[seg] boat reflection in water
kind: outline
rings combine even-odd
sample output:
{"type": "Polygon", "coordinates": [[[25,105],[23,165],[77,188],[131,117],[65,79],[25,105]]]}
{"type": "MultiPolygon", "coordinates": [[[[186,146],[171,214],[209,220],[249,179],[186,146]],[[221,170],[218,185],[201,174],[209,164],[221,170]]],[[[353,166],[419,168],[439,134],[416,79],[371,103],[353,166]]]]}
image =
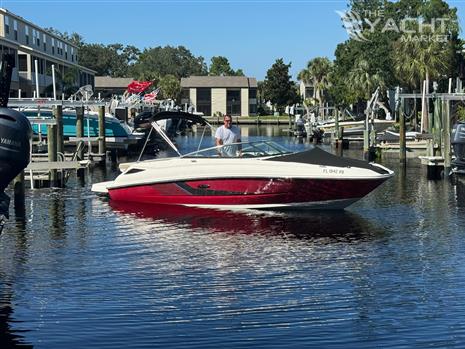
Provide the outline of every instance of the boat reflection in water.
{"type": "Polygon", "coordinates": [[[180,228],[196,230],[200,229],[204,231],[215,233],[264,234],[291,236],[304,239],[316,239],[324,237],[346,240],[357,240],[370,238],[382,231],[361,216],[348,211],[303,211],[299,210],[282,212],[276,211],[242,210],[222,210],[174,205],[157,205],[120,202],[109,200],[109,205],[117,212],[134,217],[149,219],[162,224],[170,223],[180,228]]]}

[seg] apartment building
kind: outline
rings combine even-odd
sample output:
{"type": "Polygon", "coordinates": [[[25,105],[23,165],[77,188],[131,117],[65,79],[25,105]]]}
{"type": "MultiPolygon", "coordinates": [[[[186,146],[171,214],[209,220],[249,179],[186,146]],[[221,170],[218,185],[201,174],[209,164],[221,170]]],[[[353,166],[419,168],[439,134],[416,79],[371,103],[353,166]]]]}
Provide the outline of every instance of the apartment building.
{"type": "Polygon", "coordinates": [[[76,85],[81,86],[89,84],[94,86],[95,71],[79,65],[78,56],[78,48],[71,43],[45,30],[17,15],[12,13],[0,7],[0,55],[11,52],[15,57],[15,67],[13,71],[10,96],[17,97],[20,91],[22,97],[32,97],[36,87],[36,74],[38,78],[40,97],[51,96],[52,72],[52,64],[55,68],[58,89],[60,85],[59,80],[66,75],[74,76],[76,85]]]}
{"type": "Polygon", "coordinates": [[[181,83],[182,93],[181,102],[195,106],[197,112],[201,112],[206,116],[212,116],[218,113],[225,114],[229,114],[233,116],[243,116],[256,115],[257,111],[257,82],[255,78],[240,76],[193,76],[181,79],[181,83]]]}

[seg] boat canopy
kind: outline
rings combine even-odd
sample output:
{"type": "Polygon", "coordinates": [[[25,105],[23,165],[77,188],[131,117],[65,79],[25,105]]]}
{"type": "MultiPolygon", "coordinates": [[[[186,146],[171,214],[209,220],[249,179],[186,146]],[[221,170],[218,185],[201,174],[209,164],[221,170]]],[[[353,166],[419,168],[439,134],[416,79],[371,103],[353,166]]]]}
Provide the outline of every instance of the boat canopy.
{"type": "Polygon", "coordinates": [[[288,154],[278,158],[274,158],[271,160],[276,161],[312,164],[323,166],[340,167],[342,168],[347,167],[355,167],[368,169],[384,175],[389,172],[380,166],[376,166],[363,160],[354,159],[337,156],[327,152],[317,147],[313,147],[312,149],[303,152],[288,154]]]}
{"type": "Polygon", "coordinates": [[[207,125],[208,123],[202,116],[195,114],[185,112],[181,111],[161,111],[157,113],[153,114],[152,112],[147,111],[141,113],[137,115],[134,121],[135,125],[139,125],[146,124],[148,128],[152,122],[157,121],[170,119],[174,121],[179,120],[183,120],[190,121],[196,124],[207,125]]]}

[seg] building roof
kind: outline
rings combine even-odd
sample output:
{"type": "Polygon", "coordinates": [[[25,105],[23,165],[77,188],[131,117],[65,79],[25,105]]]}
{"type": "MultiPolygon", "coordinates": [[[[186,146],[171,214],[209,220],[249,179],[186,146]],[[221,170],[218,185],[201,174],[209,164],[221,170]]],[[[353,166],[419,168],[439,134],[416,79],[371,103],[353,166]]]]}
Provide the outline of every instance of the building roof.
{"type": "Polygon", "coordinates": [[[126,89],[129,83],[130,84],[135,79],[131,78],[114,78],[107,76],[96,76],[95,79],[95,87],[98,88],[122,88],[126,89]]]}
{"type": "Polygon", "coordinates": [[[186,88],[197,88],[195,87],[203,88],[201,87],[208,88],[257,88],[257,82],[255,78],[246,77],[242,76],[192,76],[181,79],[181,87],[186,88]]]}
{"type": "Polygon", "coordinates": [[[45,32],[50,36],[71,46],[77,49],[79,47],[78,46],[65,39],[64,38],[57,35],[27,20],[22,17],[11,12],[4,8],[0,8],[0,13],[4,15],[8,16],[20,21],[24,22],[24,23],[32,28],[45,32]]]}

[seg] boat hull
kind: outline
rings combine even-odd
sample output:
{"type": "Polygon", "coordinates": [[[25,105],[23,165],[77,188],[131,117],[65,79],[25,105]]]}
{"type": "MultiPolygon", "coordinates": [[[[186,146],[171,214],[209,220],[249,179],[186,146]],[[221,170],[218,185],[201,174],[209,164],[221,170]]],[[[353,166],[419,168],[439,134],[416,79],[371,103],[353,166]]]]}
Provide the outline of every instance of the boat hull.
{"type": "Polygon", "coordinates": [[[155,204],[183,205],[203,207],[271,208],[325,208],[342,209],[365,196],[387,179],[385,178],[361,179],[313,179],[271,178],[232,178],[230,179],[211,179],[148,184],[136,186],[109,189],[108,194],[112,200],[155,204]]]}
{"type": "MultiPolygon", "coordinates": [[[[118,119],[110,117],[105,117],[105,137],[128,137],[130,133],[121,123],[118,119]]],[[[63,137],[76,137],[77,133],[76,128],[76,113],[69,111],[63,111],[63,137]]],[[[84,118],[83,127],[84,131],[83,135],[86,137],[95,137],[99,136],[98,116],[94,114],[85,114],[84,118]]],[[[34,124],[33,122],[32,128],[35,135],[41,134],[42,136],[47,137],[47,125],[41,124],[34,124]]],[[[33,110],[26,110],[22,112],[29,118],[38,118],[38,112],[33,110]]],[[[45,111],[41,111],[40,116],[41,118],[46,119],[54,118],[53,113],[47,110],[45,111]]]]}

